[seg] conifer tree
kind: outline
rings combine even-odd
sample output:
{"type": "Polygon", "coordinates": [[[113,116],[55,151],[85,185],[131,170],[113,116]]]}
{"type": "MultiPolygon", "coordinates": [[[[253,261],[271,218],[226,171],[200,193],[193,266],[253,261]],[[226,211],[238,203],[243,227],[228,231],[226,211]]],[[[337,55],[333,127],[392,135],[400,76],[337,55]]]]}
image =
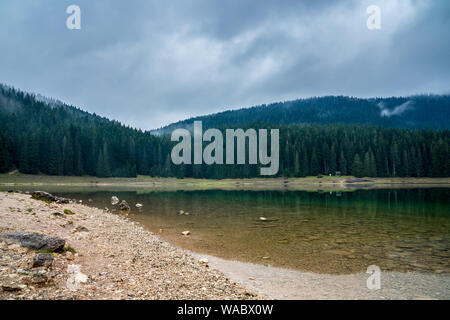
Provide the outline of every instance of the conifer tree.
{"type": "Polygon", "coordinates": [[[351,174],[356,177],[363,177],[364,173],[363,169],[363,165],[360,158],[358,154],[356,154],[354,159],[353,162],[352,167],[351,174]]]}

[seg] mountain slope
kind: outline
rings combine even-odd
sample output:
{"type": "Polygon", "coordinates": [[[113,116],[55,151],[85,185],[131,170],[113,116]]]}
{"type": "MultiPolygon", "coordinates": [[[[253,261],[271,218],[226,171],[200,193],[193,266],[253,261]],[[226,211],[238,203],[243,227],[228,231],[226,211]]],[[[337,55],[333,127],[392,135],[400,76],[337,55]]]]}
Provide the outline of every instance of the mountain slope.
{"type": "Polygon", "coordinates": [[[160,162],[159,157],[169,152],[169,147],[163,140],[148,133],[125,126],[116,121],[112,121],[51,99],[27,93],[5,86],[0,86],[0,121],[4,124],[0,133],[0,173],[16,168],[25,173],[43,173],[53,175],[93,175],[101,177],[118,176],[135,176],[139,172],[143,174],[159,174],[158,167],[150,165],[160,162]]]}
{"type": "Polygon", "coordinates": [[[368,125],[398,128],[417,128],[446,129],[450,128],[450,96],[446,95],[441,96],[435,95],[419,95],[421,96],[363,99],[340,96],[332,96],[316,98],[302,99],[229,111],[183,120],[153,131],[158,134],[169,133],[176,128],[190,128],[194,120],[202,120],[205,127],[237,126],[248,123],[260,123],[285,125],[296,124],[351,124],[368,125]]]}
{"type": "MultiPolygon", "coordinates": [[[[44,98],[7,87],[0,86],[0,119],[2,126],[0,133],[0,173],[18,169],[21,173],[76,176],[85,175],[104,177],[133,177],[139,174],[144,175],[172,177],[219,178],[241,178],[260,177],[261,164],[205,165],[174,165],[171,160],[171,151],[176,142],[170,142],[170,135],[156,136],[148,132],[143,132],[50,99],[44,98]]],[[[278,176],[308,176],[322,174],[334,174],[338,171],[345,175],[380,177],[450,177],[449,154],[450,130],[413,130],[372,126],[323,124],[285,125],[293,122],[294,115],[298,115],[297,106],[285,103],[275,106],[254,109],[229,112],[204,118],[221,129],[238,126],[243,128],[276,127],[280,129],[279,167],[278,176]],[[266,124],[277,120],[283,124],[266,124]],[[279,109],[280,113],[268,112],[279,109]]],[[[315,114],[308,112],[304,115],[325,123],[340,116],[347,121],[357,121],[364,113],[363,109],[351,120],[346,112],[336,113],[336,107],[343,111],[354,106],[329,105],[328,109],[317,105],[315,114]]],[[[379,101],[378,112],[389,119],[409,113],[420,103],[401,100],[395,102],[395,107],[388,106],[388,101],[379,101]]],[[[441,123],[446,123],[449,118],[441,114],[441,123]]],[[[311,111],[315,100],[309,101],[311,111]]],[[[332,98],[340,101],[346,98],[332,98]]]]}

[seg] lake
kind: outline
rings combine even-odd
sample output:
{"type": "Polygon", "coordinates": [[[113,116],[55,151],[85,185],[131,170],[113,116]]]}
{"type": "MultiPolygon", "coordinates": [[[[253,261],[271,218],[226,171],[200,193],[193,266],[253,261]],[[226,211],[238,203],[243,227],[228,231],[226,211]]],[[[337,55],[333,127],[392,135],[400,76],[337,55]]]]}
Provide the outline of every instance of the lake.
{"type": "Polygon", "coordinates": [[[101,208],[114,209],[109,200],[113,195],[128,202],[133,209],[127,218],[137,221],[162,238],[178,246],[197,252],[228,259],[327,274],[347,274],[366,271],[368,266],[375,264],[385,271],[418,271],[428,273],[450,273],[450,188],[418,189],[396,189],[360,190],[349,192],[263,191],[224,191],[220,190],[190,191],[124,191],[116,192],[93,189],[83,192],[64,191],[64,186],[56,191],[40,187],[61,196],[82,200],[86,204],[101,208]],[[191,231],[189,236],[182,235],[182,231],[191,231]],[[135,207],[136,202],[144,206],[140,209],[135,207]],[[181,210],[188,214],[180,214],[181,210]]]}

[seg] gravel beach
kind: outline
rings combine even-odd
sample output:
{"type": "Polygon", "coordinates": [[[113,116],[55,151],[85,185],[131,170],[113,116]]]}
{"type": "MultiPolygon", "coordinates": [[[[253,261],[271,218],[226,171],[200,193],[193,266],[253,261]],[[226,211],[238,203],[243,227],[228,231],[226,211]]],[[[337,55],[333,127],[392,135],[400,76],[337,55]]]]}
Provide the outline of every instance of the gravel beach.
{"type": "Polygon", "coordinates": [[[208,264],[185,251],[161,240],[155,235],[118,213],[112,213],[73,202],[66,204],[50,203],[34,199],[28,194],[0,192],[0,299],[197,299],[263,299],[264,297],[227,278],[221,272],[209,268],[208,264]],[[17,240],[25,234],[4,237],[18,232],[27,232],[26,236],[33,239],[42,235],[47,237],[39,238],[39,246],[49,239],[58,244],[63,239],[64,249],[58,248],[59,252],[54,252],[27,248],[27,243],[17,240]]]}

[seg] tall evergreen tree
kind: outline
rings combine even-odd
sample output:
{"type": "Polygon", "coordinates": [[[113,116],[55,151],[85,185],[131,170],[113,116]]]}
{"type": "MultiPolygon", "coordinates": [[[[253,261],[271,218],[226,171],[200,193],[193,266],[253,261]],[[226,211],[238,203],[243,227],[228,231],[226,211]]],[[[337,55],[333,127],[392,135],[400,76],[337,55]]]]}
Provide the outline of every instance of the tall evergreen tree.
{"type": "Polygon", "coordinates": [[[364,174],[363,165],[361,161],[360,156],[357,154],[356,153],[352,166],[352,170],[351,172],[353,176],[358,177],[363,177],[364,174]]]}

